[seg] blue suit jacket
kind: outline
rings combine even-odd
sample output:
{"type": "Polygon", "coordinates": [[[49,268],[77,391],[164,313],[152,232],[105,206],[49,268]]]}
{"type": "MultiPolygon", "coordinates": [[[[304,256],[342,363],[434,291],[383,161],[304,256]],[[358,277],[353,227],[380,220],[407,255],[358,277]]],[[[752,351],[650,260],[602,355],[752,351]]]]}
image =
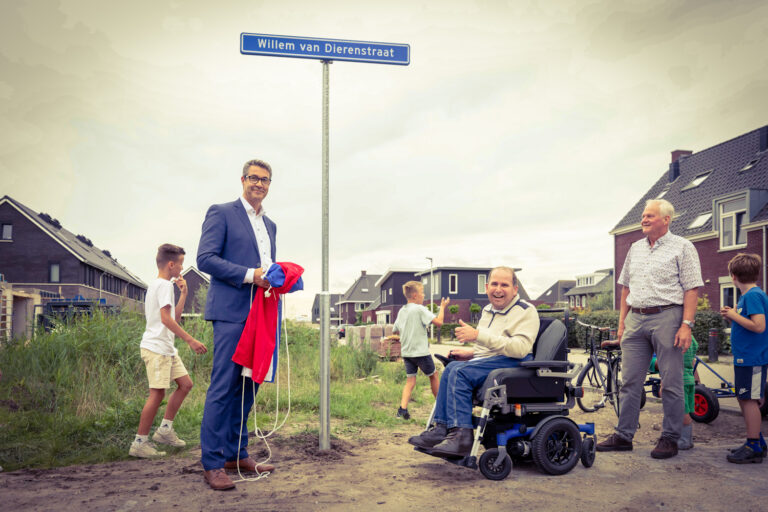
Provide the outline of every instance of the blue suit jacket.
{"type": "MultiPolygon", "coordinates": [[[[248,269],[261,267],[260,254],[252,226],[240,199],[233,202],[210,206],[202,226],[202,233],[198,248],[197,263],[198,268],[212,277],[207,296],[205,311],[205,319],[232,322],[245,322],[250,308],[250,300],[251,284],[242,282],[248,269]]],[[[264,215],[264,220],[271,242],[271,257],[275,262],[276,248],[276,224],[264,215]]]]}

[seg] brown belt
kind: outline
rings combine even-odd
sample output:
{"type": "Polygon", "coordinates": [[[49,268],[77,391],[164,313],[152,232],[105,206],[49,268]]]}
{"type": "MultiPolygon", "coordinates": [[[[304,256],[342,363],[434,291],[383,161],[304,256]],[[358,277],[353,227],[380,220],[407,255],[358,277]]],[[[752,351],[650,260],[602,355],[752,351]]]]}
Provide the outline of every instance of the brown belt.
{"type": "Polygon", "coordinates": [[[681,307],[681,305],[675,304],[669,304],[669,305],[639,308],[631,307],[631,312],[646,315],[657,314],[665,310],[677,307],[681,307]]]}

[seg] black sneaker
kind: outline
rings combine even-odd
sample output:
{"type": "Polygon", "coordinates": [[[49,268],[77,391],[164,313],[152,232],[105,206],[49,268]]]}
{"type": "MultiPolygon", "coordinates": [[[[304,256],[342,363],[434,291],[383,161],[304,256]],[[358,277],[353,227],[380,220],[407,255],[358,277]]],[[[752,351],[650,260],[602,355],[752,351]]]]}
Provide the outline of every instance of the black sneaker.
{"type": "Polygon", "coordinates": [[[396,416],[405,420],[410,420],[410,415],[407,409],[403,409],[402,407],[399,407],[396,416]]]}
{"type": "Polygon", "coordinates": [[[728,462],[739,464],[756,463],[762,463],[763,459],[762,453],[756,452],[746,444],[727,456],[728,462]]]}

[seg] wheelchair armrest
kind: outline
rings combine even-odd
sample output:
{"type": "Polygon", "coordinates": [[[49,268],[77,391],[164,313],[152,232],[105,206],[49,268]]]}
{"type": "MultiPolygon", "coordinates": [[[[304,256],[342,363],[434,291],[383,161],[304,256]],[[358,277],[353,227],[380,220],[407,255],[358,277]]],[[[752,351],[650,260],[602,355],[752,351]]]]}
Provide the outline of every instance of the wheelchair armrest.
{"type": "Polygon", "coordinates": [[[448,356],[448,357],[438,354],[434,354],[434,358],[441,362],[444,366],[446,366],[451,362],[455,361],[456,359],[452,356],[448,356]]]}
{"type": "Polygon", "coordinates": [[[537,361],[533,360],[531,361],[524,361],[520,363],[520,367],[533,368],[570,368],[574,365],[568,361],[559,360],[541,361],[537,361]]]}

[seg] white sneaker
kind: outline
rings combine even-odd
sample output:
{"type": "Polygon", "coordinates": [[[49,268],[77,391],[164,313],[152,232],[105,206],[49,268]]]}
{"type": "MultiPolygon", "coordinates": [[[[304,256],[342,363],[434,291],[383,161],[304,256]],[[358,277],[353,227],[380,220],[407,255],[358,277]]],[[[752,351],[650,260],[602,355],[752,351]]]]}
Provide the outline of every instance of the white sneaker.
{"type": "Polygon", "coordinates": [[[175,447],[182,447],[186,446],[186,442],[180,439],[172,428],[167,428],[159,427],[155,432],[152,438],[152,440],[158,443],[163,444],[169,445],[175,447]]]}
{"type": "Polygon", "coordinates": [[[164,452],[158,451],[153,443],[149,442],[139,442],[134,440],[130,447],[129,454],[131,456],[142,458],[152,458],[157,457],[164,456],[167,454],[164,452]]]}

